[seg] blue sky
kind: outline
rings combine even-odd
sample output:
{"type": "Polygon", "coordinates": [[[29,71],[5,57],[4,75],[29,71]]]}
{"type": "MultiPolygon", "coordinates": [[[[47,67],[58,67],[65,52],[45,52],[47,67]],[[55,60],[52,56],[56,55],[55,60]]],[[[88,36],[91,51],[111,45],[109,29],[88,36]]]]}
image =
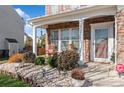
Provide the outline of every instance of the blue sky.
{"type": "MultiPolygon", "coordinates": [[[[43,5],[14,5],[13,7],[20,16],[24,18],[22,19],[24,19],[26,23],[25,28],[25,32],[30,36],[32,36],[32,29],[30,25],[28,23],[27,25],[27,20],[31,18],[38,17],[36,16],[41,16],[45,15],[45,6],[43,5]]],[[[40,28],[37,32],[37,35],[40,36],[41,35],[40,30],[41,32],[40,28]]]]}

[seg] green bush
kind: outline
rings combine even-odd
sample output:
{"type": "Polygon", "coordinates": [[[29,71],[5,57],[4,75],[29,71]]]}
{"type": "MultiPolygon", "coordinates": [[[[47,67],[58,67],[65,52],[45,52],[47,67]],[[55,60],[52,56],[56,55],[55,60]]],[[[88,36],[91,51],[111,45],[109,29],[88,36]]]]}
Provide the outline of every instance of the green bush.
{"type": "Polygon", "coordinates": [[[44,65],[45,63],[45,58],[43,57],[37,57],[35,60],[35,64],[38,65],[44,65]]]}
{"type": "Polygon", "coordinates": [[[113,52],[111,56],[111,60],[114,64],[115,62],[115,53],[113,52]]]}
{"type": "Polygon", "coordinates": [[[59,54],[55,53],[53,55],[48,57],[47,63],[53,68],[57,67],[57,61],[58,55],[59,54]]]}
{"type": "Polygon", "coordinates": [[[36,56],[34,53],[30,52],[25,52],[23,55],[23,61],[26,63],[34,63],[36,56]]]}
{"type": "Polygon", "coordinates": [[[70,70],[74,68],[78,65],[79,58],[79,54],[75,51],[68,50],[61,52],[58,57],[57,62],[59,71],[60,70],[70,70]]]}

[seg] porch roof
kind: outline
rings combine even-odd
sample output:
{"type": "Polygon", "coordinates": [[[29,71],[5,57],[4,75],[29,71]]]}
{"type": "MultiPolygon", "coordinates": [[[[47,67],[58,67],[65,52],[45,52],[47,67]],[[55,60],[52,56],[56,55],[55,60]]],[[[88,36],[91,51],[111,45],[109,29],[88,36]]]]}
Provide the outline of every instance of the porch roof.
{"type": "Polygon", "coordinates": [[[33,18],[28,21],[30,25],[35,26],[42,26],[46,25],[53,24],[61,22],[76,21],[76,20],[78,21],[80,19],[84,19],[97,16],[111,15],[115,15],[116,13],[116,6],[114,5],[95,5],[91,6],[88,6],[84,8],[85,7],[76,10],[65,12],[52,15],[46,16],[42,16],[33,18]]]}

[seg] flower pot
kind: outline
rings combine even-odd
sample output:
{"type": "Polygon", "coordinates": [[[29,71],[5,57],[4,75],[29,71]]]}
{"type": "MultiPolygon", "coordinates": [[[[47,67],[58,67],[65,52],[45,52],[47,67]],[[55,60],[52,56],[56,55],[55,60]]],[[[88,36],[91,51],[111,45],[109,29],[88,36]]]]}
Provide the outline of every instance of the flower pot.
{"type": "Polygon", "coordinates": [[[83,80],[79,80],[72,78],[72,86],[75,87],[80,87],[84,85],[85,81],[85,79],[83,80]]]}

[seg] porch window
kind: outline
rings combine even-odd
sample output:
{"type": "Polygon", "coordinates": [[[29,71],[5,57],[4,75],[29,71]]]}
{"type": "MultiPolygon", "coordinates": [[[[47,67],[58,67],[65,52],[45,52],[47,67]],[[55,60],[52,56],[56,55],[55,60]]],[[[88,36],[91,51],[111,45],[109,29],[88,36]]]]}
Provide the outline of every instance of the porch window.
{"type": "Polygon", "coordinates": [[[78,51],[79,47],[79,28],[69,28],[67,29],[61,29],[53,31],[51,31],[51,43],[55,44],[56,48],[59,52],[67,49],[68,48],[68,44],[74,44],[74,45],[78,51]]]}
{"type": "Polygon", "coordinates": [[[58,49],[58,31],[56,30],[54,31],[52,31],[51,34],[51,43],[55,44],[55,47],[57,51],[58,49]]]}
{"type": "Polygon", "coordinates": [[[71,32],[71,40],[74,45],[77,49],[78,51],[79,47],[79,28],[73,28],[71,32]]]}
{"type": "Polygon", "coordinates": [[[64,29],[62,30],[61,31],[61,50],[66,50],[68,46],[69,42],[69,29],[64,29]]]}

